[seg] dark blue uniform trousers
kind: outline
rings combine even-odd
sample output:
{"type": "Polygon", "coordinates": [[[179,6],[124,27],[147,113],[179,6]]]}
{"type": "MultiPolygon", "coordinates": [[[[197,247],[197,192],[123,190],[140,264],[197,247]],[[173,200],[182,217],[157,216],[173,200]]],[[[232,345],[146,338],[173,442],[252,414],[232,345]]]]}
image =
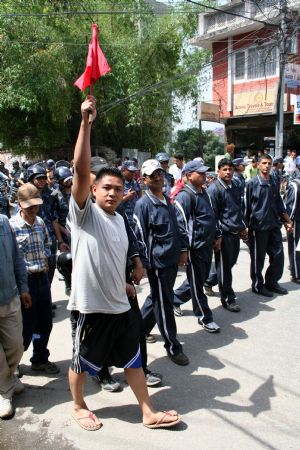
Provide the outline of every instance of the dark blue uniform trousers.
{"type": "Polygon", "coordinates": [[[284,264],[284,256],[281,231],[278,227],[274,229],[265,231],[260,231],[249,229],[249,241],[251,261],[251,269],[252,289],[257,291],[263,287],[264,283],[262,272],[264,265],[266,254],[269,256],[269,266],[266,271],[265,276],[265,287],[275,287],[282,276],[284,264]]]}
{"type": "Polygon", "coordinates": [[[192,298],[193,310],[195,316],[201,319],[205,323],[212,322],[213,318],[211,309],[209,307],[207,297],[204,293],[203,288],[205,282],[209,274],[211,263],[211,261],[205,261],[201,259],[199,251],[190,250],[189,255],[189,263],[187,267],[187,278],[179,288],[175,290],[173,302],[175,306],[179,306],[187,302],[192,298]]]}
{"type": "Polygon", "coordinates": [[[22,304],[23,330],[24,349],[26,352],[32,340],[33,346],[33,357],[29,360],[33,363],[44,363],[48,361],[49,354],[49,350],[47,349],[49,337],[52,329],[52,317],[51,294],[49,281],[47,273],[42,272],[28,275],[28,284],[29,290],[32,300],[32,307],[25,309],[22,304]]]}
{"type": "Polygon", "coordinates": [[[296,279],[300,279],[300,252],[296,252],[296,248],[300,238],[300,222],[298,221],[294,221],[294,228],[292,233],[288,233],[287,237],[288,243],[288,250],[289,256],[290,270],[291,276],[296,279]]]}
{"type": "Polygon", "coordinates": [[[238,234],[233,234],[228,232],[224,232],[222,236],[221,251],[215,253],[215,262],[216,266],[219,289],[222,302],[232,303],[236,300],[236,296],[234,291],[232,287],[232,267],[236,264],[238,257],[240,249],[240,239],[238,234]]]}
{"type": "Polygon", "coordinates": [[[177,332],[176,323],[173,310],[173,298],[174,294],[173,289],[178,269],[177,263],[171,267],[160,269],[148,269],[147,273],[150,286],[150,294],[146,299],[144,304],[141,309],[143,321],[143,328],[146,335],[148,335],[156,324],[164,340],[166,349],[169,354],[174,355],[182,352],[182,347],[177,338],[177,332]]]}

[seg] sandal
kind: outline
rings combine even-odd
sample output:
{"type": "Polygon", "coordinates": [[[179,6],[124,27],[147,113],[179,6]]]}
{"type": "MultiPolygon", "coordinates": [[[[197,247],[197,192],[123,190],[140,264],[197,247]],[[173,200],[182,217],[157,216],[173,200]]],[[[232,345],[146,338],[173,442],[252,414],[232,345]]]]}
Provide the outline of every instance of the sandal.
{"type": "Polygon", "coordinates": [[[90,411],[87,411],[87,413],[85,416],[81,417],[76,417],[74,413],[71,414],[73,418],[82,429],[89,431],[95,431],[101,428],[104,425],[100,422],[101,423],[96,423],[96,419],[97,421],[98,419],[95,415],[95,414],[90,411]],[[86,420],[88,419],[94,423],[94,426],[92,427],[88,427],[82,423],[82,420],[86,420]]]}
{"type": "Polygon", "coordinates": [[[177,424],[181,421],[181,416],[177,414],[173,414],[172,412],[168,411],[163,411],[163,416],[156,422],[152,424],[142,424],[146,427],[151,429],[164,428],[175,426],[177,424]],[[176,417],[178,418],[173,421],[169,422],[169,421],[166,422],[164,421],[166,417],[170,416],[176,417]]]}

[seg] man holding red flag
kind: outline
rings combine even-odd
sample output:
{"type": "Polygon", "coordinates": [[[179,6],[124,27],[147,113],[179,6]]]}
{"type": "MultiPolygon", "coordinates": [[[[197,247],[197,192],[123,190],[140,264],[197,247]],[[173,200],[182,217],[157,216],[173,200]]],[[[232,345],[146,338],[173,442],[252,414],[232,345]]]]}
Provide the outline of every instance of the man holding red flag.
{"type": "Polygon", "coordinates": [[[71,223],[73,268],[72,293],[67,309],[79,311],[72,363],[69,372],[69,383],[74,402],[72,417],[84,429],[90,431],[98,430],[103,424],[88,408],[83,397],[86,370],[92,375],[97,374],[102,366],[114,366],[124,368],[125,376],[139,403],[143,417],[143,425],[149,428],[171,427],[182,421],[176,411],[159,412],[154,409],[150,400],[142,367],[139,343],[139,325],[135,312],[131,309],[128,298],[135,295],[134,286],[126,284],[125,271],[127,259],[128,240],[122,216],[115,212],[123,198],[124,180],[120,171],[113,167],[102,168],[97,174],[93,191],[96,201],[94,205],[90,199],[90,167],[91,153],[90,144],[91,122],[96,118],[96,99],[90,95],[81,107],[82,120],[74,154],[74,172],[72,194],[70,202],[70,219],[71,223]]]}

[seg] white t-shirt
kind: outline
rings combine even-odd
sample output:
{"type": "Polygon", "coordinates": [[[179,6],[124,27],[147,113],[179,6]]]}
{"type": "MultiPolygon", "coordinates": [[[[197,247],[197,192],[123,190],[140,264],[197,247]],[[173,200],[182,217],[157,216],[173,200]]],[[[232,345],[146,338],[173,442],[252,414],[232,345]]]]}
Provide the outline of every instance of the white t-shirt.
{"type": "Polygon", "coordinates": [[[108,214],[96,204],[92,203],[89,196],[84,207],[81,211],[71,195],[69,213],[71,225],[71,248],[73,265],[72,274],[72,291],[68,306],[68,310],[77,310],[83,313],[95,313],[120,314],[128,311],[130,307],[126,293],[126,266],[128,246],[128,239],[123,218],[117,213],[113,215],[108,214]]]}
{"type": "Polygon", "coordinates": [[[171,165],[169,169],[169,173],[174,176],[175,181],[180,180],[182,176],[182,171],[184,167],[184,164],[183,167],[181,169],[176,166],[178,165],[174,164],[172,165],[171,165]]]}

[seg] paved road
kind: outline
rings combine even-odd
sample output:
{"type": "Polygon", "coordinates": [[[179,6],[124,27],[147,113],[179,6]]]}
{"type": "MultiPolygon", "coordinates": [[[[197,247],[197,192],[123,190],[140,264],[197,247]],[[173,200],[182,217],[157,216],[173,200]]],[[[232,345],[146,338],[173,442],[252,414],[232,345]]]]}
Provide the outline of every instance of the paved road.
{"type": "MultiPolygon", "coordinates": [[[[152,399],[158,409],[176,408],[183,416],[183,423],[175,430],[150,430],[142,427],[140,414],[134,396],[124,382],[124,377],[121,371],[114,372],[123,383],[123,391],[119,393],[100,392],[98,387],[92,380],[88,380],[86,394],[88,404],[103,421],[104,427],[98,432],[86,432],[80,429],[70,417],[71,401],[66,377],[71,351],[70,328],[66,308],[67,300],[64,294],[63,283],[56,277],[53,288],[53,296],[58,308],[50,343],[51,359],[59,364],[62,373],[57,377],[41,377],[30,372],[29,351],[23,356],[22,365],[25,375],[22,380],[26,385],[27,390],[14,401],[17,407],[15,418],[9,421],[0,421],[0,450],[55,449],[134,449],[159,450],[184,448],[214,450],[268,449],[273,450],[299,449],[300,435],[300,388],[299,384],[300,362],[299,353],[300,331],[300,304],[299,287],[289,282],[289,273],[285,272],[281,283],[291,291],[288,296],[274,296],[273,300],[257,296],[249,290],[249,255],[244,247],[234,271],[234,284],[243,310],[238,314],[229,313],[220,306],[218,298],[212,298],[210,302],[214,312],[214,319],[223,328],[218,336],[209,334],[197,325],[189,302],[184,309],[184,317],[177,319],[179,338],[191,360],[190,366],[177,367],[166,357],[160,337],[155,328],[158,343],[148,345],[150,368],[164,374],[164,383],[162,388],[151,388],[152,399]]],[[[138,292],[141,304],[148,292],[147,283],[144,279],[138,292]]],[[[183,281],[185,273],[179,272],[177,284],[183,281]]]]}

